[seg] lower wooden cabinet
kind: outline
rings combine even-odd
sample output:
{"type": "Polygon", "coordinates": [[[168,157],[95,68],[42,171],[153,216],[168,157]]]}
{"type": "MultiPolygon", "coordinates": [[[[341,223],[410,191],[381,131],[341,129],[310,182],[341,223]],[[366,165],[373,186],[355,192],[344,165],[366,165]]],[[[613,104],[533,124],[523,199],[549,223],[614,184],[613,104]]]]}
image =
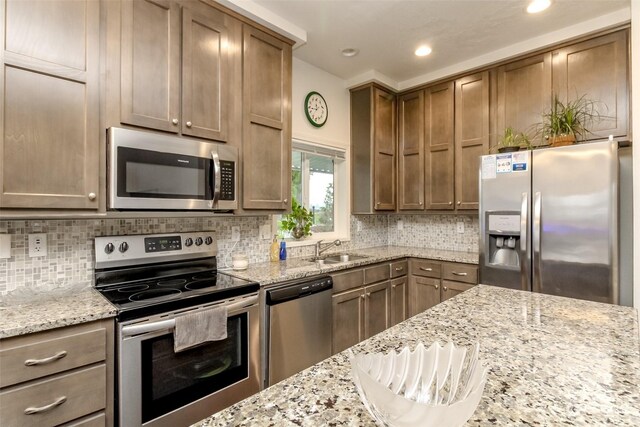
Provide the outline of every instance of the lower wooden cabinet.
{"type": "Polygon", "coordinates": [[[391,318],[390,322],[390,326],[395,325],[407,319],[409,315],[408,298],[408,280],[407,276],[398,278],[391,280],[391,288],[390,292],[391,296],[391,307],[390,314],[391,318]]]}
{"type": "Polygon", "coordinates": [[[441,301],[444,301],[457,295],[471,288],[476,285],[473,285],[465,283],[454,282],[446,280],[443,280],[442,283],[441,294],[440,292],[441,301]]]}
{"type": "Polygon", "coordinates": [[[364,313],[364,288],[353,290],[332,296],[333,321],[333,338],[332,342],[333,354],[340,352],[351,346],[356,344],[364,339],[364,327],[363,323],[364,313]]]}
{"type": "Polygon", "coordinates": [[[364,287],[364,325],[365,339],[377,334],[387,329],[390,325],[390,296],[391,284],[390,280],[373,285],[364,287]]]}
{"type": "Polygon", "coordinates": [[[409,288],[408,292],[411,297],[409,307],[410,316],[413,316],[428,309],[441,302],[440,293],[440,279],[412,275],[409,281],[409,288]]]}
{"type": "Polygon", "coordinates": [[[113,426],[113,321],[104,320],[0,340],[0,423],[3,427],[20,426],[57,426],[64,423],[68,426],[113,426]]]}

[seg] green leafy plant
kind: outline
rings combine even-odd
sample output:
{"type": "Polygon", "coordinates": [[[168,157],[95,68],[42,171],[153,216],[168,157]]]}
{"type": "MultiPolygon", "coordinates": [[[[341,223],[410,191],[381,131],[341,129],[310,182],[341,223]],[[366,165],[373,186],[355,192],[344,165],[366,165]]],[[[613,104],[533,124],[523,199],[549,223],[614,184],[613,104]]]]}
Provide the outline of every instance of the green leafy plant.
{"type": "Polygon", "coordinates": [[[313,214],[303,206],[299,204],[295,198],[292,198],[292,209],[291,213],[283,215],[280,224],[281,230],[290,232],[293,237],[297,239],[308,236],[311,236],[311,227],[313,223],[313,214]]]}
{"type": "Polygon", "coordinates": [[[523,132],[518,132],[510,126],[505,129],[503,134],[498,141],[495,147],[498,151],[505,148],[515,147],[529,149],[531,145],[528,135],[523,132]]]}
{"type": "Polygon", "coordinates": [[[543,137],[550,137],[573,136],[578,140],[584,139],[587,135],[593,133],[588,129],[601,118],[598,108],[599,103],[588,99],[583,95],[574,100],[563,102],[556,95],[553,100],[551,108],[547,111],[543,113],[543,121],[539,126],[543,137]]]}

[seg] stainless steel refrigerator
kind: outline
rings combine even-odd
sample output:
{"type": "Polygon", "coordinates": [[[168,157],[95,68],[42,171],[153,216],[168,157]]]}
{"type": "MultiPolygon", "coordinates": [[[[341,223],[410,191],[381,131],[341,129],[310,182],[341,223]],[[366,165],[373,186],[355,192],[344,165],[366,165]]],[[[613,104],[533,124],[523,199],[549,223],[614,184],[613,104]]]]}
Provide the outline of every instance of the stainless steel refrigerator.
{"type": "Polygon", "coordinates": [[[480,164],[480,283],[608,303],[632,305],[631,261],[631,226],[630,149],[621,149],[615,140],[562,147],[482,156],[480,164]]]}

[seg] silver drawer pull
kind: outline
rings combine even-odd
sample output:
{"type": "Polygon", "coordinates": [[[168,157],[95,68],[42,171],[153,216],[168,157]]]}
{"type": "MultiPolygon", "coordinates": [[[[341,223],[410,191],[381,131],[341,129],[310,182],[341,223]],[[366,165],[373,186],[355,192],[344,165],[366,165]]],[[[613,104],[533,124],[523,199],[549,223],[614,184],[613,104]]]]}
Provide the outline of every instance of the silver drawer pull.
{"type": "Polygon", "coordinates": [[[32,415],[41,413],[46,412],[55,408],[61,405],[66,402],[67,398],[66,396],[62,396],[50,404],[40,407],[29,407],[24,410],[25,415],[32,415]]]}
{"type": "Polygon", "coordinates": [[[429,272],[434,270],[432,268],[428,268],[420,267],[418,268],[422,271],[427,271],[429,272]]]}
{"type": "Polygon", "coordinates": [[[63,358],[67,356],[67,351],[60,351],[60,352],[50,357],[49,357],[42,359],[28,359],[24,362],[25,366],[35,366],[47,364],[63,358]]]}
{"type": "Polygon", "coordinates": [[[443,288],[444,291],[447,291],[448,289],[445,285],[443,288]]]}
{"type": "Polygon", "coordinates": [[[402,271],[403,269],[403,267],[397,267],[396,266],[395,271],[402,271]]]}
{"type": "Polygon", "coordinates": [[[467,273],[465,272],[460,273],[456,272],[452,272],[453,275],[460,276],[467,276],[467,273]]]}

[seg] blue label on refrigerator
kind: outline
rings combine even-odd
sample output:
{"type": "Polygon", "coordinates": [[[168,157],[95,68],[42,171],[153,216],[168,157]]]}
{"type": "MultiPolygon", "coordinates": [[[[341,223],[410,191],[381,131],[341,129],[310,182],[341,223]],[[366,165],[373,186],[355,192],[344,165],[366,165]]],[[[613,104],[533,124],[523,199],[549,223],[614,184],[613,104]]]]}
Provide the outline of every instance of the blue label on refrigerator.
{"type": "Polygon", "coordinates": [[[520,172],[528,170],[528,165],[529,151],[518,152],[512,153],[512,172],[520,172]]]}

